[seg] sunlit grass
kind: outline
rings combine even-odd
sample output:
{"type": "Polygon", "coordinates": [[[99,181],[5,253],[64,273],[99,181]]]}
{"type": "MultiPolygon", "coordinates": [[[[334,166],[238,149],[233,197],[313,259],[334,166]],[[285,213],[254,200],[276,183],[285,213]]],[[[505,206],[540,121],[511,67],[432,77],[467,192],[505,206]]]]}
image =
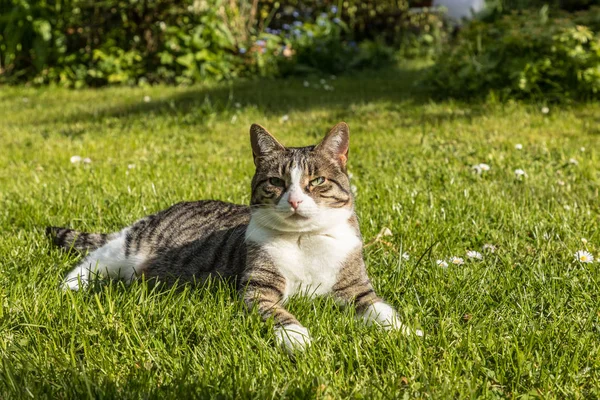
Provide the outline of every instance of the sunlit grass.
{"type": "Polygon", "coordinates": [[[252,82],[230,86],[182,88],[123,88],[77,91],[4,87],[0,93],[0,340],[0,398],[51,397],[185,398],[189,397],[306,398],[483,397],[598,397],[600,384],[599,263],[575,262],[575,253],[581,249],[599,258],[600,108],[598,104],[552,107],[544,114],[538,104],[428,102],[413,86],[418,70],[392,70],[326,80],[334,91],[303,87],[303,80],[252,82]],[[408,338],[361,325],[329,299],[294,299],[289,307],[311,331],[315,345],[294,360],[275,347],[271,331],[255,314],[247,314],[230,286],[217,282],[203,289],[152,291],[145,283],[102,285],[87,292],[64,293],[57,289],[61,278],[78,260],[51,247],[43,233],[45,225],[67,225],[89,231],[114,231],[145,215],[182,200],[213,198],[247,204],[253,165],[247,129],[255,121],[265,126],[286,145],[313,145],[331,126],[344,119],[351,127],[350,169],[357,192],[357,209],[366,243],[386,227],[393,233],[365,248],[368,268],[377,291],[399,309],[406,322],[427,332],[425,338],[408,338]],[[91,163],[70,163],[73,155],[90,158],[91,163]],[[483,260],[467,257],[467,251],[482,252],[483,260]],[[483,163],[491,168],[480,172],[472,166],[483,163]],[[464,265],[453,264],[452,256],[463,258],[464,265]],[[485,244],[496,246],[495,252],[483,251],[485,244]],[[517,168],[527,175],[515,176],[517,168]]]}

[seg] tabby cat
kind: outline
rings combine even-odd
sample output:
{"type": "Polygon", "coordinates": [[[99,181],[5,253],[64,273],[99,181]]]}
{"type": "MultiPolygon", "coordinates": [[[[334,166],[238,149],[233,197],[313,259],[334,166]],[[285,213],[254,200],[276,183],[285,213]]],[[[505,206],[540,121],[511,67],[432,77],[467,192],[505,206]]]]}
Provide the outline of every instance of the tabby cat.
{"type": "Polygon", "coordinates": [[[331,295],[340,303],[352,305],[364,321],[410,334],[410,330],[401,323],[395,310],[376,295],[368,277],[363,259],[361,233],[353,207],[354,201],[347,172],[349,141],[349,128],[343,121],[332,128],[319,145],[297,148],[285,147],[261,126],[254,124],[249,131],[256,170],[252,182],[251,206],[212,201],[183,202],[144,218],[119,232],[108,234],[84,233],[65,228],[50,227],[46,230],[58,246],[87,253],[86,257],[66,277],[62,285],[64,289],[77,290],[85,286],[97,275],[123,279],[127,282],[142,276],[167,283],[184,282],[199,282],[212,275],[228,278],[235,282],[247,306],[257,308],[263,319],[274,318],[276,341],[289,352],[305,348],[310,342],[309,332],[284,306],[286,299],[296,294],[331,295]]]}

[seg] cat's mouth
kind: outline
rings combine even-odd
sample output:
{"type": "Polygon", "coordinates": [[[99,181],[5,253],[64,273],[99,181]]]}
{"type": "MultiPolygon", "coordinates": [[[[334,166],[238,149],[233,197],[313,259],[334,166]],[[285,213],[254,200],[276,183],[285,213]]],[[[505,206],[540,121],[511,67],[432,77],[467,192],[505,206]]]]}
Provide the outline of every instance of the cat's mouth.
{"type": "Polygon", "coordinates": [[[286,219],[288,220],[295,221],[299,221],[309,219],[309,217],[305,216],[302,215],[297,212],[294,212],[294,213],[287,217],[286,219]]]}

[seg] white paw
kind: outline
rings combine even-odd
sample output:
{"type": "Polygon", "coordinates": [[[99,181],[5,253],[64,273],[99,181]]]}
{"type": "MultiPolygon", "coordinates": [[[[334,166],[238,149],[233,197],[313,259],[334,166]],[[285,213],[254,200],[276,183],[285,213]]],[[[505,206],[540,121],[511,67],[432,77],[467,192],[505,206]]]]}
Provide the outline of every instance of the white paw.
{"type": "Polygon", "coordinates": [[[277,343],[285,349],[288,353],[292,354],[296,351],[301,351],[310,345],[311,341],[307,328],[297,324],[289,324],[285,326],[279,326],[275,328],[275,338],[277,343]]]}
{"type": "Polygon", "coordinates": [[[363,319],[368,323],[376,323],[386,330],[400,331],[407,336],[414,334],[417,336],[423,336],[423,332],[420,330],[412,330],[402,323],[395,310],[387,304],[383,302],[378,302],[368,307],[368,308],[363,315],[363,319]]]}

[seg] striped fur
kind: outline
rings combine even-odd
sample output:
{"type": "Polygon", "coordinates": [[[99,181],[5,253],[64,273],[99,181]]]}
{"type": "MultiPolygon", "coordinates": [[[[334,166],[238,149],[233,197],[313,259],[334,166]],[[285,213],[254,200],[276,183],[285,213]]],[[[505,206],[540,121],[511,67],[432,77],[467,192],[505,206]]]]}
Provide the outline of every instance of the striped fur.
{"type": "Polygon", "coordinates": [[[46,227],[46,235],[50,237],[55,245],[63,248],[67,250],[75,250],[81,252],[92,251],[102,246],[114,237],[115,235],[99,233],[90,233],[82,232],[67,228],[53,227],[46,227]]]}
{"type": "Polygon", "coordinates": [[[58,246],[87,253],[86,258],[64,279],[63,288],[78,289],[96,275],[132,280],[142,275],[169,284],[177,282],[201,282],[212,275],[231,280],[236,284],[244,301],[249,308],[256,308],[264,319],[273,319],[276,327],[276,340],[289,351],[306,347],[310,342],[308,331],[285,307],[286,298],[296,295],[332,295],[341,303],[354,306],[367,322],[373,322],[390,329],[400,329],[409,333],[400,322],[394,310],[377,296],[368,278],[362,254],[362,243],[347,171],[349,134],[347,124],[341,123],[334,127],[318,145],[298,148],[286,148],[258,124],[251,127],[251,141],[256,170],[252,183],[251,205],[246,206],[214,201],[183,202],[144,218],[119,232],[108,234],[85,233],[65,228],[48,228],[47,232],[58,246]]]}

